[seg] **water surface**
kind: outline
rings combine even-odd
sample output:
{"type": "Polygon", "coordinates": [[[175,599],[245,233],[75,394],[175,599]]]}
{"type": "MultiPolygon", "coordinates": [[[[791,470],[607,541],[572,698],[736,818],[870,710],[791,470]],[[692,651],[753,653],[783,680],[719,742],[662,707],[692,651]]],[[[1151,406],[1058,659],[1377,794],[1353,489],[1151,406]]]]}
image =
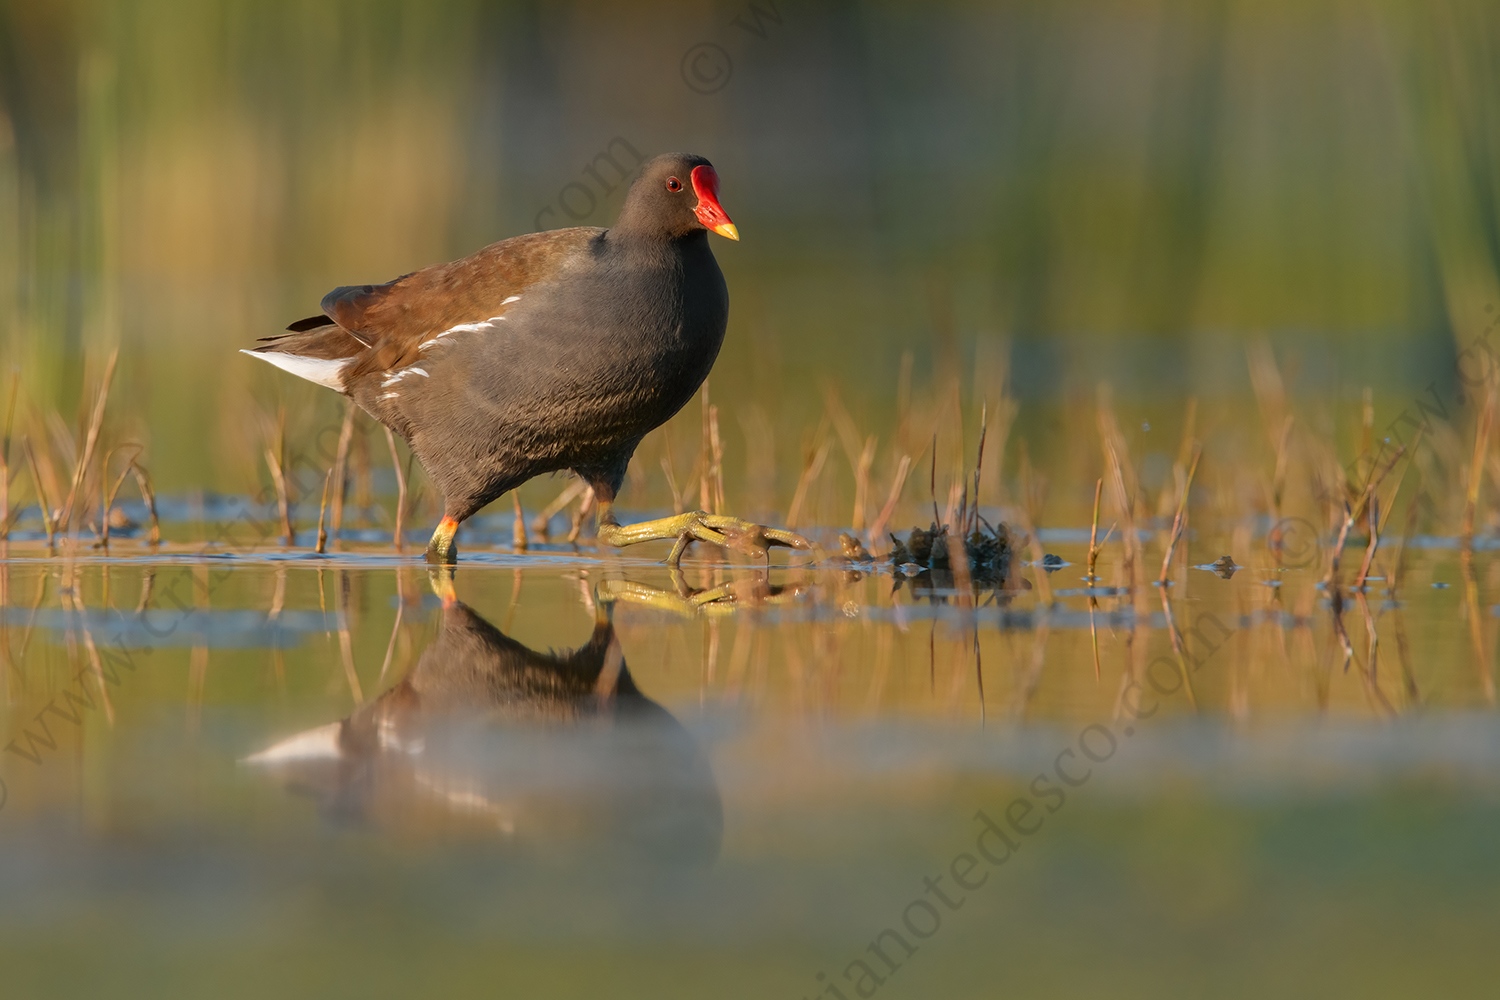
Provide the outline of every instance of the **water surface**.
{"type": "Polygon", "coordinates": [[[1112,563],[1087,587],[1082,546],[1049,544],[1070,565],[976,597],[869,565],[753,568],[699,560],[677,576],[646,558],[600,559],[588,550],[484,558],[461,566],[451,586],[408,559],[359,550],[329,557],[156,558],[133,548],[107,560],[44,560],[13,550],[4,577],[5,807],[0,812],[0,915],[11,996],[52,996],[97,989],[153,996],[468,994],[767,997],[989,995],[1167,994],[1404,996],[1437,988],[1471,996],[1493,971],[1494,825],[1500,817],[1500,730],[1493,713],[1494,567],[1438,548],[1410,552],[1398,592],[1346,593],[1337,617],[1313,569],[1275,570],[1263,552],[1229,578],[1189,569],[1170,587],[1129,593],[1112,563]],[[697,606],[692,598],[726,583],[738,600],[697,606]]]}

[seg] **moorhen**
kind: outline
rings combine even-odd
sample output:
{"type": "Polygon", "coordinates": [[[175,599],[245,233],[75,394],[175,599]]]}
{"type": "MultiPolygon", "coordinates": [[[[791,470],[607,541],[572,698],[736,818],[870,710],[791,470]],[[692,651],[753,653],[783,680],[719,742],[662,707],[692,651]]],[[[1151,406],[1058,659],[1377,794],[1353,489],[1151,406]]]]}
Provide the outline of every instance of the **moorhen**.
{"type": "Polygon", "coordinates": [[[426,551],[429,562],[455,563],[457,527],[479,509],[537,475],[571,469],[595,490],[599,541],[616,546],[675,538],[669,561],[675,565],[694,539],[763,554],[769,546],[812,548],[801,535],[699,510],[622,527],[612,509],[629,461],[641,438],[675,414],[698,392],[724,341],[728,310],[727,287],[707,240],[710,231],[737,241],[738,231],[718,202],[718,175],[705,157],[668,153],[645,162],[612,228],[578,227],[511,237],[451,263],[430,266],[383,284],[338,287],[322,299],[323,314],[301,320],[247,353],[346,395],[407,441],[444,498],[444,514],[426,551]]]}

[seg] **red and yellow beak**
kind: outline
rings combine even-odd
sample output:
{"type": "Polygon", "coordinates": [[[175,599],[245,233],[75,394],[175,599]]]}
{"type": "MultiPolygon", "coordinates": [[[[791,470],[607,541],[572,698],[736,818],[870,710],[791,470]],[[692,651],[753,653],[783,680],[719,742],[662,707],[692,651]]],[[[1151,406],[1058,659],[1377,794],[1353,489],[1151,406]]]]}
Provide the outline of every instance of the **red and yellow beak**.
{"type": "Polygon", "coordinates": [[[718,176],[711,166],[699,165],[692,169],[690,177],[694,191],[698,198],[698,203],[694,210],[694,214],[705,227],[718,234],[732,240],[739,241],[738,231],[718,201],[718,176]]]}

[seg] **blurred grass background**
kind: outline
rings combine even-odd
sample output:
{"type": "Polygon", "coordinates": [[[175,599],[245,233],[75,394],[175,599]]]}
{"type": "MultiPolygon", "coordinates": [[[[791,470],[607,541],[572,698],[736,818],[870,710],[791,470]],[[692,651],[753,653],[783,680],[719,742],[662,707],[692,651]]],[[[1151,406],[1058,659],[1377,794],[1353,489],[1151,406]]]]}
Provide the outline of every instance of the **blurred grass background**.
{"type": "MultiPolygon", "coordinates": [[[[339,400],[233,353],[306,314],[333,285],[382,280],[529,229],[571,182],[584,185],[595,204],[578,222],[609,224],[624,190],[587,171],[601,152],[695,150],[715,160],[744,243],[716,245],[733,294],[730,336],[711,383],[746,482],[768,467],[788,494],[833,384],[861,428],[889,436],[904,353],[919,387],[959,376],[966,412],[991,382],[1009,382],[1035,460],[1068,450],[1058,411],[1108,377],[1123,400],[1180,401],[1189,394],[1249,399],[1244,345],[1264,337],[1288,357],[1295,389],[1350,400],[1368,383],[1395,411],[1431,381],[1450,382],[1454,347],[1477,335],[1500,300],[1500,8],[1483,0],[1105,0],[1088,3],[477,3],[4,0],[0,4],[0,335],[5,369],[21,372],[24,407],[79,412],[86,364],[122,347],[111,408],[145,444],[161,491],[251,489],[263,440],[254,415],[285,405],[296,421],[336,421],[339,400]],[[721,90],[702,95],[683,83],[683,53],[706,40],[730,54],[734,73],[721,90]]],[[[662,502],[655,481],[630,501],[662,502]]]]}

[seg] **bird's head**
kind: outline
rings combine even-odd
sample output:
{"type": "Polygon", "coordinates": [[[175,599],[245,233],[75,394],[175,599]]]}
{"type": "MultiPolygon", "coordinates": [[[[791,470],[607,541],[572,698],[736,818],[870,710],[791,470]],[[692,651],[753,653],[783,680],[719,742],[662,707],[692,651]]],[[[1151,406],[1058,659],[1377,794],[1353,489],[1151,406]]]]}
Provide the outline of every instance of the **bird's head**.
{"type": "Polygon", "coordinates": [[[673,153],[659,156],[647,162],[630,189],[620,216],[620,225],[664,231],[671,236],[686,235],[697,230],[708,230],[732,240],[739,240],[738,231],[718,200],[719,178],[708,159],[693,154],[673,153]]]}

